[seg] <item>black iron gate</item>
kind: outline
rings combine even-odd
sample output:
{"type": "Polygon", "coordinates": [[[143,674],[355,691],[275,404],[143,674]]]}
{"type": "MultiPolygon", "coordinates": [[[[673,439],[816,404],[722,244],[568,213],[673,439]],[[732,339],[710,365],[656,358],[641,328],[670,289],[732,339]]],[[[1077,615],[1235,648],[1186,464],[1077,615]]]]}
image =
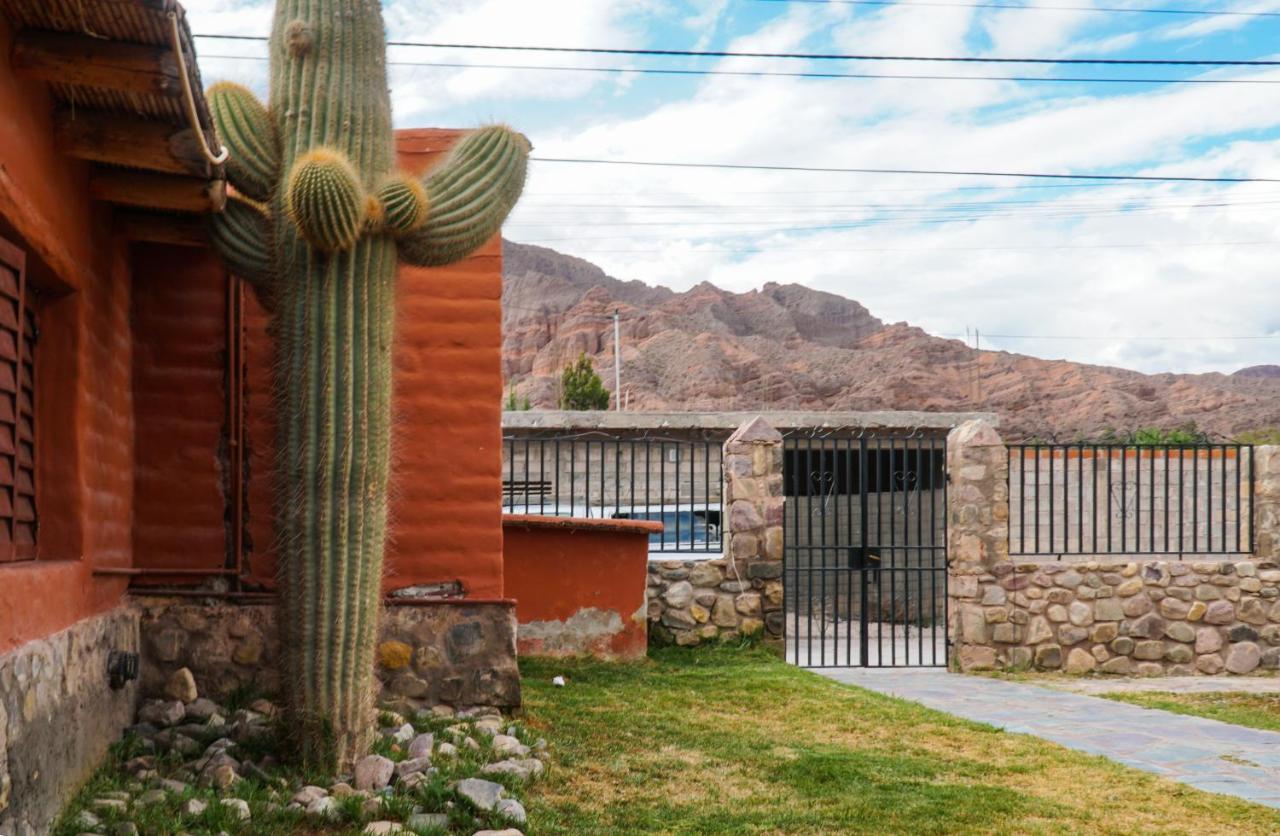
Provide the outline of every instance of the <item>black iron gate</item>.
{"type": "Polygon", "coordinates": [[[789,436],[784,442],[784,595],[787,660],[804,667],[865,666],[945,666],[947,662],[946,479],[946,438],[913,435],[845,437],[789,436]]]}

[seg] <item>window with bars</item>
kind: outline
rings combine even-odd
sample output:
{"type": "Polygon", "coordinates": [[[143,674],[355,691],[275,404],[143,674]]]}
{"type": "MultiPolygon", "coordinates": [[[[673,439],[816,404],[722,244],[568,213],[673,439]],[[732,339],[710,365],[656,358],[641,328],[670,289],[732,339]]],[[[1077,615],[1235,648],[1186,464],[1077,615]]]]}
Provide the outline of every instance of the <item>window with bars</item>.
{"type": "Polygon", "coordinates": [[[25,252],[0,238],[0,563],[35,559],[38,525],[35,485],[36,426],[35,415],[35,347],[38,333],[34,290],[26,284],[25,252]]]}

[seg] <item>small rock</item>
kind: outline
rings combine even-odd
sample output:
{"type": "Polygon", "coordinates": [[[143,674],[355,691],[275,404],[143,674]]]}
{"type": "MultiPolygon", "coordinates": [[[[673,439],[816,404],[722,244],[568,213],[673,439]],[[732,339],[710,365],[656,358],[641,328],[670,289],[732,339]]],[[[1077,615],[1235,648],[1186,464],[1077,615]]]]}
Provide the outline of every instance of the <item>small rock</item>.
{"type": "Polygon", "coordinates": [[[434,735],[430,733],[420,734],[413,738],[408,747],[407,752],[408,758],[413,759],[428,756],[432,753],[434,742],[434,735]]]}
{"type": "Polygon", "coordinates": [[[362,832],[365,834],[384,834],[401,833],[404,829],[400,823],[389,821],[376,821],[368,824],[362,832]]]}
{"type": "Polygon", "coordinates": [[[462,741],[462,746],[472,751],[479,751],[481,747],[479,743],[474,738],[467,736],[462,741]]]}
{"type": "Polygon", "coordinates": [[[356,790],[348,784],[344,782],[338,782],[329,787],[329,793],[336,798],[344,798],[351,795],[356,794],[356,790]]]}
{"type": "Polygon", "coordinates": [[[379,718],[384,725],[394,727],[398,727],[402,726],[407,722],[405,717],[401,714],[395,711],[387,709],[382,709],[379,713],[379,718]]]}
{"type": "Polygon", "coordinates": [[[116,798],[97,798],[90,802],[90,807],[97,812],[111,812],[126,813],[128,806],[128,801],[116,798]]]}
{"type": "Polygon", "coordinates": [[[221,708],[210,699],[199,697],[187,703],[185,710],[185,719],[189,721],[204,723],[215,715],[221,714],[221,708]]]}
{"type": "Polygon", "coordinates": [[[523,806],[517,799],[511,798],[504,798],[499,800],[494,810],[497,814],[502,815],[522,825],[526,823],[527,815],[523,806]]]}
{"type": "Polygon", "coordinates": [[[171,739],[169,748],[173,751],[185,757],[191,757],[201,752],[201,747],[199,743],[192,738],[182,734],[174,734],[171,739]]]}
{"type": "Polygon", "coordinates": [[[276,705],[268,700],[260,698],[252,702],[249,706],[250,710],[268,719],[273,718],[278,714],[278,709],[276,705]]]}
{"type": "Polygon", "coordinates": [[[379,790],[388,785],[394,772],[395,764],[387,758],[377,755],[369,755],[357,762],[355,769],[354,786],[359,790],[379,790]]]}
{"type": "Polygon", "coordinates": [[[173,701],[156,700],[146,703],[138,713],[138,717],[141,722],[149,724],[159,728],[167,728],[179,724],[185,719],[186,707],[181,701],[173,701]]]}
{"type": "Polygon", "coordinates": [[[437,813],[414,813],[407,819],[406,824],[410,829],[416,831],[434,828],[439,829],[447,829],[449,821],[447,814],[437,813]]]}
{"type": "Polygon", "coordinates": [[[187,784],[173,779],[163,779],[158,782],[159,788],[169,793],[180,795],[186,792],[189,788],[187,784]]]}
{"type": "Polygon", "coordinates": [[[477,778],[467,778],[458,782],[456,790],[459,796],[465,799],[478,809],[485,811],[492,811],[503,796],[505,791],[503,785],[490,781],[477,778]]]}
{"type": "Polygon", "coordinates": [[[216,789],[222,790],[230,787],[241,779],[233,766],[224,763],[205,770],[201,776],[201,784],[216,789]]]}
{"type": "Polygon", "coordinates": [[[491,744],[494,751],[498,754],[504,756],[511,755],[522,758],[528,755],[530,751],[529,747],[524,745],[515,737],[502,734],[494,736],[491,744]]]}
{"type": "Polygon", "coordinates": [[[78,827],[88,830],[93,830],[100,826],[101,822],[100,818],[88,810],[83,810],[73,819],[73,824],[78,827]]]}
{"type": "Polygon", "coordinates": [[[291,802],[299,804],[305,808],[316,800],[329,794],[324,788],[313,785],[308,785],[297,791],[291,798],[291,802]]]}
{"type": "Polygon", "coordinates": [[[164,693],[169,699],[181,702],[185,705],[195,701],[199,695],[193,674],[188,668],[184,667],[173,672],[169,677],[166,683],[164,693]]]}
{"type": "Polygon", "coordinates": [[[338,802],[334,796],[325,796],[316,799],[306,807],[306,813],[308,816],[327,821],[333,820],[339,817],[340,813],[338,806],[338,802]]]}
{"type": "Polygon", "coordinates": [[[522,831],[512,828],[501,830],[486,830],[476,831],[472,836],[523,836],[522,831]]]}
{"type": "Polygon", "coordinates": [[[143,793],[135,800],[135,806],[147,806],[165,801],[166,797],[166,792],[162,789],[153,789],[143,793]]]}
{"type": "Polygon", "coordinates": [[[365,800],[361,806],[362,814],[372,816],[380,813],[383,805],[383,799],[380,795],[365,800]]]}
{"type": "Polygon", "coordinates": [[[532,758],[520,760],[506,760],[487,765],[481,770],[482,774],[504,774],[513,776],[524,781],[530,780],[541,774],[545,768],[541,761],[532,758]]]}
{"type": "Polygon", "coordinates": [[[406,743],[413,739],[415,735],[414,727],[407,722],[397,727],[382,729],[383,736],[397,743],[406,743]]]}
{"type": "Polygon", "coordinates": [[[1230,672],[1236,674],[1243,674],[1250,673],[1258,667],[1261,659],[1261,652],[1259,647],[1251,642],[1241,642],[1231,646],[1226,659],[1226,669],[1230,672]]]}
{"type": "Polygon", "coordinates": [[[248,803],[243,799],[231,798],[225,798],[220,800],[221,805],[229,809],[236,817],[239,821],[247,821],[251,819],[251,813],[248,803]]]}
{"type": "Polygon", "coordinates": [[[419,773],[431,766],[431,761],[429,757],[420,757],[399,762],[394,766],[395,773],[398,778],[403,778],[411,774],[419,773]]]}
{"type": "Polygon", "coordinates": [[[204,813],[208,806],[207,802],[194,798],[185,800],[180,809],[183,814],[189,816],[198,816],[204,813]]]}
{"type": "Polygon", "coordinates": [[[132,822],[118,823],[112,827],[111,832],[112,836],[139,836],[139,830],[136,824],[132,822]]]}
{"type": "Polygon", "coordinates": [[[440,704],[432,707],[431,712],[434,716],[442,718],[449,718],[455,716],[455,709],[451,706],[440,704]]]}
{"type": "Polygon", "coordinates": [[[438,774],[439,770],[435,768],[429,768],[423,772],[413,773],[407,775],[400,779],[399,787],[406,791],[411,791],[427,783],[433,777],[438,774]]]}
{"type": "MultiPolygon", "coordinates": [[[[450,758],[456,757],[458,753],[458,749],[454,744],[446,742],[441,742],[437,748],[437,755],[441,757],[450,758]]],[[[475,748],[478,749],[478,743],[475,748]]]]}

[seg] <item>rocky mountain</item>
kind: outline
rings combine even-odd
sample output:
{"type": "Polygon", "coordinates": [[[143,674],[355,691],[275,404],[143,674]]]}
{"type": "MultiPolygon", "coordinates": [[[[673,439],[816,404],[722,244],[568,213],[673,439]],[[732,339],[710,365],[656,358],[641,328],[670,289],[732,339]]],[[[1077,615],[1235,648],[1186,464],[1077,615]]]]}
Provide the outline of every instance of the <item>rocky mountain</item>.
{"type": "Polygon", "coordinates": [[[1108,429],[1194,424],[1218,436],[1280,425],[1280,366],[1254,366],[1233,374],[1147,374],[1116,368],[1042,359],[999,351],[976,351],[959,341],[935,337],[905,323],[885,324],[855,301],[798,285],[768,283],[761,290],[733,294],[705,282],[685,292],[612,278],[590,262],[545,248],[504,241],[504,371],[519,395],[529,397],[535,408],[554,408],[559,370],[582,351],[593,358],[608,387],[612,388],[613,313],[620,315],[624,399],[631,410],[873,409],[980,410],[997,412],[1008,438],[1042,437],[1072,440],[1108,429]]]}

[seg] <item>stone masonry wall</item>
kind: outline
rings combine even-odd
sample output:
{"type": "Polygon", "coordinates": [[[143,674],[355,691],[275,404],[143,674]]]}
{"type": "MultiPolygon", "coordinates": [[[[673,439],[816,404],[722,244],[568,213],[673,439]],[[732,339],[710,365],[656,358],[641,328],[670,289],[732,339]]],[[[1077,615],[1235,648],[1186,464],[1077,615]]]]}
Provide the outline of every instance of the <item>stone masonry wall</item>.
{"type": "MultiPolygon", "coordinates": [[[[428,708],[438,704],[460,707],[487,706],[510,709],[520,705],[520,686],[516,660],[516,621],[513,603],[457,601],[390,605],[383,610],[376,666],[381,693],[378,701],[405,709],[428,708]]],[[[137,601],[142,642],[141,684],[143,696],[161,697],[167,677],[182,666],[191,669],[200,692],[221,701],[238,688],[249,688],[271,696],[279,691],[280,653],[274,604],[203,603],[189,599],[144,598],[137,601]]]]}
{"type": "Polygon", "coordinates": [[[1244,674],[1280,668],[1280,566],[1274,560],[1280,541],[1280,458],[1275,447],[1256,447],[1255,484],[1256,554],[1245,560],[1185,560],[1138,557],[1101,561],[1013,562],[1008,555],[1007,451],[992,427],[972,421],[955,429],[947,441],[950,482],[948,521],[950,624],[953,664],[963,671],[1001,668],[1132,675],[1244,674]]]}
{"type": "Polygon", "coordinates": [[[110,650],[138,651],[137,616],[125,608],[82,620],[53,635],[23,645],[0,658],[0,833],[9,836],[37,836],[49,833],[64,802],[90,776],[125,727],[132,723],[138,692],[136,682],[114,691],[109,685],[107,660],[110,650]]]}
{"type": "Polygon", "coordinates": [[[692,646],[710,640],[733,640],[743,636],[763,635],[769,641],[780,641],[783,628],[782,545],[783,500],[781,435],[759,417],[741,426],[724,444],[724,555],[714,560],[657,560],[649,564],[648,607],[650,641],[692,646]]]}

